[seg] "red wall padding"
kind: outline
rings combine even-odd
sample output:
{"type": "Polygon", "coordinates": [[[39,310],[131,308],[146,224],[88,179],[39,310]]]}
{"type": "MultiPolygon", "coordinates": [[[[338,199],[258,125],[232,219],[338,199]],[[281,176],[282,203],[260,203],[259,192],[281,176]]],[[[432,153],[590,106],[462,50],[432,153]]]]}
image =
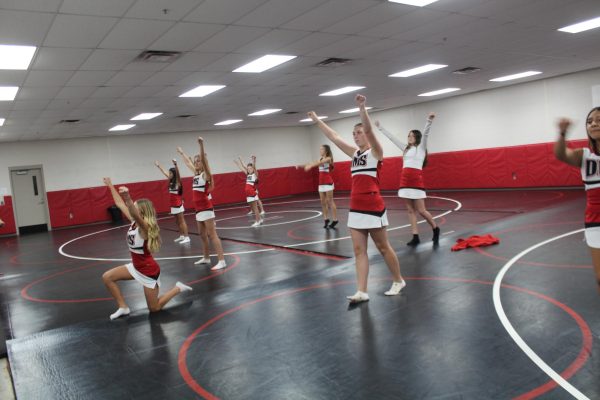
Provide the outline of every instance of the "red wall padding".
{"type": "MultiPolygon", "coordinates": [[[[424,173],[426,187],[430,189],[499,188],[569,186],[582,186],[579,170],[554,159],[552,142],[520,146],[430,154],[424,173]]],[[[61,227],[110,220],[107,208],[114,203],[106,187],[96,187],[79,189],[47,192],[52,227],[61,227]]],[[[316,168],[306,173],[302,168],[285,167],[259,170],[259,190],[261,198],[267,198],[315,191],[318,184],[318,173],[316,168]]],[[[233,173],[215,174],[214,205],[244,202],[245,174],[233,173]]],[[[145,197],[153,201],[157,212],[164,213],[169,211],[167,180],[126,183],[134,199],[145,197]]],[[[384,159],[381,178],[381,189],[386,190],[398,189],[402,163],[401,156],[384,159]]],[[[333,174],[336,190],[347,190],[351,189],[350,161],[335,162],[333,174]]],[[[6,197],[7,205],[0,208],[0,217],[7,223],[0,233],[15,233],[11,197],[6,197]]],[[[192,206],[191,176],[182,179],[184,184],[184,200],[189,210],[192,206]]],[[[580,147],[588,145],[586,140],[570,142],[570,147],[580,147]]]]}
{"type": "Polygon", "coordinates": [[[12,201],[12,196],[4,196],[4,206],[0,206],[0,218],[4,221],[5,225],[0,229],[0,235],[11,234],[16,233],[16,226],[14,218],[13,206],[12,201]]]}

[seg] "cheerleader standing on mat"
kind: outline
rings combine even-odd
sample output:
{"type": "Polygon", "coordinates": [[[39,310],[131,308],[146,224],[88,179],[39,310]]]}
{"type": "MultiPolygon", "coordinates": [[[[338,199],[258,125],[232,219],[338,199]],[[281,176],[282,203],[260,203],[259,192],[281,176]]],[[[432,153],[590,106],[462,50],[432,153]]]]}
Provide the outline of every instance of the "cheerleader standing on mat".
{"type": "Polygon", "coordinates": [[[127,187],[120,187],[118,193],[109,178],[104,178],[104,182],[109,188],[116,205],[131,224],[127,233],[127,242],[132,258],[132,263],[122,265],[105,272],[102,277],[105,285],[118,304],[118,310],[109,316],[111,320],[130,314],[130,310],[126,303],[117,283],[118,281],[134,279],[143,285],[147,305],[150,312],[160,311],[172,298],[182,292],[191,291],[192,288],[179,282],[164,295],[159,297],[160,275],[160,267],[151,255],[160,249],[160,240],[159,229],[156,219],[156,213],[151,201],[146,199],[140,199],[133,203],[127,187]]]}
{"type": "Polygon", "coordinates": [[[424,200],[427,196],[425,190],[423,179],[422,171],[426,164],[427,154],[427,142],[432,122],[435,117],[435,113],[430,113],[427,120],[423,133],[418,130],[411,130],[408,135],[408,145],[402,142],[388,131],[377,121],[375,123],[379,130],[398,147],[403,151],[403,167],[400,182],[400,188],[398,192],[398,196],[405,199],[407,209],[413,235],[412,240],[407,243],[408,246],[416,246],[421,242],[418,233],[418,229],[416,211],[426,220],[433,230],[433,241],[436,245],[439,240],[440,230],[430,213],[426,209],[424,200]]]}
{"type": "Polygon", "coordinates": [[[324,144],[320,148],[320,159],[303,167],[306,172],[315,167],[319,166],[319,185],[318,189],[324,217],[324,228],[334,228],[338,224],[337,209],[333,199],[334,183],[330,173],[333,170],[334,166],[333,156],[329,145],[324,144]],[[330,225],[329,212],[330,211],[333,220],[330,225]]]}
{"type": "Polygon", "coordinates": [[[218,263],[210,269],[213,270],[218,270],[226,267],[222,245],[216,231],[215,217],[213,205],[209,193],[213,190],[214,184],[212,176],[204,150],[203,138],[199,136],[198,141],[200,152],[193,160],[178,146],[177,151],[183,156],[185,163],[194,174],[193,181],[193,196],[196,213],[196,219],[199,233],[201,237],[203,245],[203,256],[193,264],[210,264],[210,257],[209,238],[212,243],[213,247],[217,254],[218,258],[218,263]]]}
{"type": "Polygon", "coordinates": [[[180,232],[180,236],[173,241],[177,242],[181,244],[190,243],[190,239],[188,233],[188,228],[184,217],[183,194],[183,188],[179,171],[176,160],[172,160],[174,167],[170,168],[168,172],[162,167],[158,161],[155,161],[155,164],[160,171],[169,179],[169,193],[171,212],[169,213],[174,216],[180,232]]]}
{"type": "Polygon", "coordinates": [[[554,152],[557,159],[580,169],[586,193],[585,228],[584,233],[587,245],[590,249],[596,277],[597,288],[600,293],[600,181],[597,177],[600,173],[600,107],[595,107],[589,113],[586,119],[586,125],[589,147],[574,149],[567,148],[565,138],[572,121],[562,118],[558,123],[559,135],[554,147],[554,152]]]}
{"type": "Polygon", "coordinates": [[[340,137],[338,133],[317,117],[316,113],[312,111],[307,114],[331,141],[343,152],[352,158],[352,185],[348,225],[350,229],[356,261],[356,270],[358,290],[354,295],[346,297],[352,303],[368,301],[367,287],[369,264],[367,251],[368,237],[372,239],[385,260],[386,264],[392,275],[393,281],[391,288],[383,294],[390,296],[399,294],[406,284],[401,275],[399,261],[388,240],[386,228],[388,223],[385,205],[379,189],[379,173],[382,165],[383,153],[381,145],[373,132],[370,118],[365,107],[366,97],[357,94],[356,101],[359,107],[362,123],[355,125],[353,132],[354,145],[349,144],[340,137]]]}
{"type": "Polygon", "coordinates": [[[263,223],[262,215],[264,215],[264,210],[260,213],[258,204],[259,200],[257,187],[258,181],[258,172],[255,167],[256,165],[256,156],[251,157],[251,162],[244,166],[242,159],[239,157],[233,161],[242,172],[246,173],[246,179],[245,192],[247,200],[255,217],[255,222],[250,226],[257,227],[263,223]]]}

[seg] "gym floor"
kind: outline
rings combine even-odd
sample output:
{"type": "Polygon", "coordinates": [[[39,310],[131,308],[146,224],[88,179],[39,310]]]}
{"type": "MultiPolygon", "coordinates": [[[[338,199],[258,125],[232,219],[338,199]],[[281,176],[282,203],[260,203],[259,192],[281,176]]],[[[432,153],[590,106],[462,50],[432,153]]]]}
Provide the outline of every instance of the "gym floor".
{"type": "MultiPolygon", "coordinates": [[[[191,246],[173,243],[178,234],[172,216],[160,219],[163,247],[158,254],[164,291],[180,279],[195,290],[177,297],[161,313],[149,314],[140,285],[134,281],[120,283],[133,314],[111,322],[107,316],[117,308],[101,281],[102,272],[130,260],[124,238],[127,226],[97,225],[0,239],[0,297],[2,321],[17,399],[446,399],[529,399],[600,398],[600,354],[592,345],[595,332],[600,332],[600,304],[589,253],[581,232],[585,199],[583,190],[524,190],[431,192],[426,204],[443,230],[439,246],[432,246],[430,228],[421,222],[421,244],[413,249],[404,245],[411,237],[404,205],[393,193],[386,193],[390,242],[398,254],[407,286],[397,298],[382,295],[392,282],[382,258],[370,242],[370,302],[349,306],[345,297],[356,290],[352,244],[345,224],[349,203],[348,193],[336,193],[340,223],[337,229],[323,230],[320,204],[316,193],[265,201],[265,225],[255,229],[244,205],[216,209],[219,230],[229,267],[217,273],[193,264],[201,252],[199,237],[193,233],[191,246]],[[458,238],[487,233],[500,237],[500,245],[454,252],[449,251],[458,238]]],[[[186,217],[192,232],[196,231],[192,213],[186,217]]]]}

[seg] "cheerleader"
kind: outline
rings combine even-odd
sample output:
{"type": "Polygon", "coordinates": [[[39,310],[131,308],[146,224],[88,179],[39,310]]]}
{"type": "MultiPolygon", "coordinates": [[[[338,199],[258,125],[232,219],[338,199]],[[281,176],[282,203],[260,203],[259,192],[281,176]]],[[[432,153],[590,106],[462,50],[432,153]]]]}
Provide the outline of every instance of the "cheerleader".
{"type": "Polygon", "coordinates": [[[131,314],[117,283],[123,280],[135,280],[142,284],[149,312],[158,312],[174,297],[182,292],[191,291],[191,287],[179,282],[164,295],[159,296],[160,276],[160,268],[151,254],[159,250],[161,241],[154,207],[150,200],[142,199],[133,202],[126,187],[120,187],[118,193],[109,178],[104,178],[104,182],[108,187],[116,205],[131,223],[130,227],[127,233],[127,242],[132,258],[132,262],[112,269],[103,273],[102,278],[108,290],[115,299],[118,305],[118,310],[109,316],[111,320],[131,314]]]}
{"type": "Polygon", "coordinates": [[[600,107],[595,107],[588,114],[586,120],[586,130],[588,138],[589,147],[573,149],[567,148],[565,138],[572,121],[562,118],[558,123],[559,135],[554,147],[554,153],[557,159],[572,166],[580,168],[582,178],[586,192],[585,229],[585,240],[591,252],[596,278],[597,287],[600,293],[600,181],[598,177],[600,173],[600,107]]]}
{"type": "Polygon", "coordinates": [[[334,183],[330,173],[334,168],[333,156],[329,145],[324,144],[320,148],[320,158],[319,160],[304,166],[304,170],[308,172],[311,169],[318,166],[319,170],[319,185],[318,190],[323,211],[324,223],[324,228],[334,228],[338,224],[337,209],[333,199],[334,183]],[[331,213],[332,220],[330,225],[329,210],[331,213]]]}
{"type": "Polygon", "coordinates": [[[180,236],[173,241],[183,244],[190,243],[190,238],[188,234],[188,228],[184,217],[183,194],[183,188],[180,173],[178,167],[177,162],[174,158],[172,161],[174,166],[170,168],[168,172],[162,167],[158,161],[154,161],[156,166],[169,181],[169,193],[171,212],[169,213],[174,216],[180,232],[180,236]]]}
{"type": "Polygon", "coordinates": [[[224,258],[223,249],[219,238],[216,231],[215,216],[210,194],[214,187],[213,179],[205,152],[203,138],[199,136],[198,141],[200,152],[193,160],[179,146],[177,149],[184,159],[185,163],[194,174],[193,183],[193,198],[196,211],[196,219],[199,233],[201,237],[203,245],[203,256],[193,264],[210,264],[210,257],[209,238],[212,243],[213,247],[217,254],[218,258],[218,263],[210,269],[217,270],[225,268],[227,265],[224,258]]]}
{"type": "Polygon", "coordinates": [[[239,169],[246,174],[246,179],[245,192],[247,201],[255,218],[255,222],[250,226],[257,227],[263,223],[264,208],[261,212],[259,209],[259,200],[257,187],[258,183],[258,172],[256,169],[256,158],[253,154],[251,157],[251,162],[244,166],[242,159],[239,157],[233,161],[239,169]]]}
{"type": "Polygon", "coordinates": [[[393,282],[391,288],[383,294],[390,296],[397,295],[407,285],[401,276],[399,261],[388,240],[386,228],[388,224],[386,209],[379,187],[379,175],[383,158],[383,151],[380,143],[372,130],[371,121],[365,107],[366,97],[357,94],[356,101],[359,107],[362,123],[354,125],[353,136],[355,145],[351,145],[341,138],[339,134],[318,118],[316,113],[312,111],[307,114],[331,141],[343,152],[352,159],[351,171],[352,175],[352,185],[348,226],[350,228],[356,261],[356,269],[358,290],[354,295],[346,297],[352,303],[368,301],[367,287],[369,268],[369,264],[367,251],[368,237],[372,239],[383,257],[393,277],[393,282]]]}
{"type": "Polygon", "coordinates": [[[423,133],[418,130],[411,130],[408,135],[408,145],[402,142],[388,131],[377,121],[375,123],[379,130],[398,147],[403,151],[403,167],[400,182],[400,188],[398,192],[399,197],[405,199],[407,209],[413,237],[407,244],[409,246],[417,246],[420,242],[416,214],[417,212],[426,220],[433,230],[433,243],[437,244],[439,240],[440,230],[430,213],[426,209],[424,200],[427,196],[424,187],[422,171],[426,164],[427,158],[427,141],[432,122],[435,117],[435,113],[430,113],[427,120],[423,133]]]}

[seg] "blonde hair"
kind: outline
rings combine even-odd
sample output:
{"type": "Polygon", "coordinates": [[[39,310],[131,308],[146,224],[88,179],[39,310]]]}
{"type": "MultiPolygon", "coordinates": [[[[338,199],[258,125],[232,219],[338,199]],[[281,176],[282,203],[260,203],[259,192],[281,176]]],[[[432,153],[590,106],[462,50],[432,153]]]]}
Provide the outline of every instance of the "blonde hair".
{"type": "Polygon", "coordinates": [[[139,211],[148,228],[147,229],[147,245],[148,249],[151,253],[155,253],[160,249],[161,243],[160,233],[160,229],[157,223],[156,212],[151,201],[147,199],[140,199],[136,201],[136,203],[139,211]]]}

